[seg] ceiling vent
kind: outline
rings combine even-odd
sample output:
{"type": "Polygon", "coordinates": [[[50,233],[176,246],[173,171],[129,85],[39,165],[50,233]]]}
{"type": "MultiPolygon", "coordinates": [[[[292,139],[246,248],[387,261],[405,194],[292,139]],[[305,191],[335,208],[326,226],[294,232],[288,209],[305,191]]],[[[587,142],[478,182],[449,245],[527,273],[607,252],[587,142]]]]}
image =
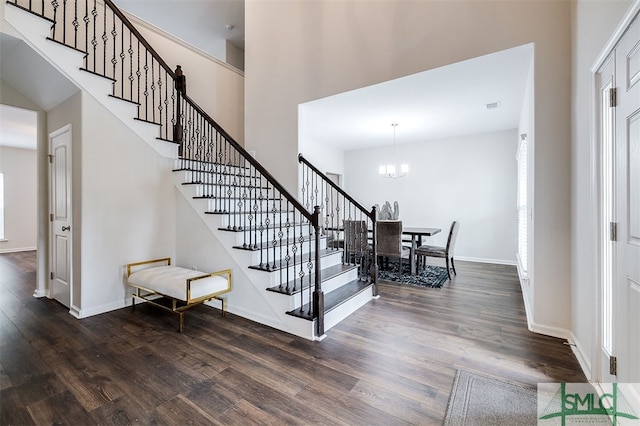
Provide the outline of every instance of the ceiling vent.
{"type": "Polygon", "coordinates": [[[489,110],[495,109],[499,108],[500,104],[500,102],[494,102],[492,103],[487,103],[486,105],[486,109],[489,110]]]}

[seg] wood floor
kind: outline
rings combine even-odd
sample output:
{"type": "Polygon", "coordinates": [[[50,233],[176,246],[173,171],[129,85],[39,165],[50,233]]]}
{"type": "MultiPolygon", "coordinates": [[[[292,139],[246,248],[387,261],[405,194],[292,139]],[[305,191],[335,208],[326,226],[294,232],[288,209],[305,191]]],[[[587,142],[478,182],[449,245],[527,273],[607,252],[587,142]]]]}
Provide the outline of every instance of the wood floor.
{"type": "Polygon", "coordinates": [[[460,367],[533,387],[539,382],[582,382],[586,380],[570,349],[562,340],[528,332],[515,267],[457,262],[458,276],[438,290],[386,283],[380,285],[381,296],[332,329],[323,342],[310,342],[231,315],[221,319],[217,310],[204,306],[192,309],[186,315],[184,335],[176,332],[177,317],[142,305],[133,312],[128,308],[77,321],[56,301],[34,298],[36,253],[0,254],[0,425],[57,424],[88,425],[161,424],[242,424],[340,424],[357,425],[442,424],[456,371],[460,367]]]}

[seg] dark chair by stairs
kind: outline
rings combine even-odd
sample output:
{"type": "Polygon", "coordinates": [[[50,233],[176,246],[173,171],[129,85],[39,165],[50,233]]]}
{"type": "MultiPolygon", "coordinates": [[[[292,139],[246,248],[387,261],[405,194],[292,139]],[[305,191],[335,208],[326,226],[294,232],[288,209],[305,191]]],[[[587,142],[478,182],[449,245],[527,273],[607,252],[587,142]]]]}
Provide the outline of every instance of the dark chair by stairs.
{"type": "Polygon", "coordinates": [[[376,238],[378,258],[384,258],[388,264],[391,257],[398,257],[398,267],[400,272],[402,269],[402,254],[403,250],[402,239],[402,221],[377,221],[377,234],[376,238]]]}
{"type": "Polygon", "coordinates": [[[454,262],[454,248],[459,226],[459,221],[453,221],[451,225],[446,246],[444,247],[427,245],[423,245],[417,248],[415,252],[417,257],[418,267],[420,267],[421,260],[424,261],[426,257],[444,258],[446,262],[447,272],[450,281],[451,277],[450,271],[452,270],[455,275],[457,275],[454,262]]]}

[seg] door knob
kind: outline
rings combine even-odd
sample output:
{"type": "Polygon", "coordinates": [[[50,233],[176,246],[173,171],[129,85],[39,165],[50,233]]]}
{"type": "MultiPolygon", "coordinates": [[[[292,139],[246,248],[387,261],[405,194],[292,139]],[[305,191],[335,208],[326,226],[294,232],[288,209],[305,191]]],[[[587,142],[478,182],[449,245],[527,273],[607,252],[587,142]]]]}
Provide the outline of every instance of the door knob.
{"type": "Polygon", "coordinates": [[[70,226],[70,225],[68,226],[64,226],[62,227],[62,231],[69,231],[71,229],[70,226]]]}

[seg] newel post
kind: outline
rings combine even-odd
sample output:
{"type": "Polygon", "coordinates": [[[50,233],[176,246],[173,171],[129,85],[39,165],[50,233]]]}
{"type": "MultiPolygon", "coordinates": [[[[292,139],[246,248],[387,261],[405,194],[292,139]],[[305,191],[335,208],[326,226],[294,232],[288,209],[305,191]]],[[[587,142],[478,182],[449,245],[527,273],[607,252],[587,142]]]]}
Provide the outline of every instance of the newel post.
{"type": "Polygon", "coordinates": [[[321,286],[321,279],[320,236],[321,232],[320,219],[321,210],[319,206],[314,206],[313,220],[313,224],[315,231],[315,288],[313,294],[313,309],[316,319],[316,336],[319,337],[324,335],[324,295],[321,286]]]}
{"type": "Polygon", "coordinates": [[[175,72],[175,88],[177,93],[176,100],[176,114],[173,132],[173,138],[174,142],[179,144],[179,156],[182,156],[183,152],[183,137],[182,114],[182,98],[186,93],[186,77],[183,72],[181,66],[177,65],[175,72]]]}
{"type": "Polygon", "coordinates": [[[372,233],[373,237],[372,242],[372,263],[370,274],[371,272],[371,281],[373,284],[373,296],[375,297],[379,296],[378,283],[378,267],[377,244],[377,211],[376,206],[373,206],[371,211],[372,229],[372,233]]]}

